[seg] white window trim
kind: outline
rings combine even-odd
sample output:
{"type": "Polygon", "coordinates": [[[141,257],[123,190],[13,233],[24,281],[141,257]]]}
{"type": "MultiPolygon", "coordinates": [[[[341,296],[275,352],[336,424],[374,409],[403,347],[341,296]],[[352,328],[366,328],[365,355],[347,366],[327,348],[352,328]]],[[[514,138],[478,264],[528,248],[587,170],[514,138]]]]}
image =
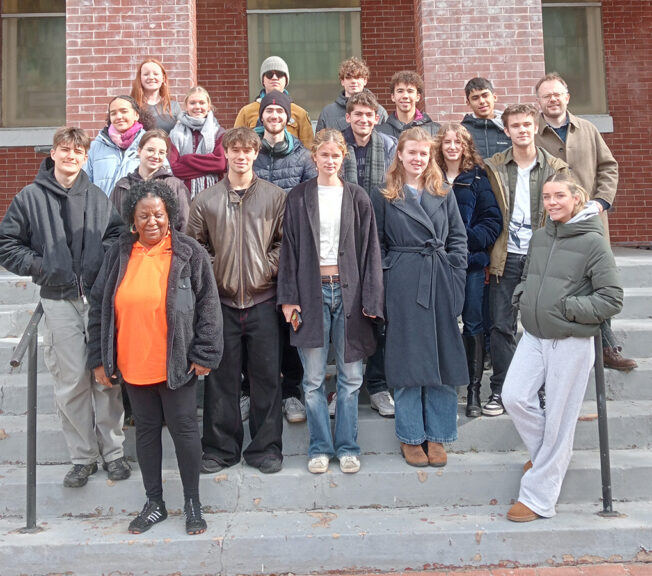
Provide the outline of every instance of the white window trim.
{"type": "Polygon", "coordinates": [[[52,144],[53,137],[58,127],[40,127],[31,128],[4,128],[0,129],[0,148],[39,146],[46,146],[52,144]]]}
{"type": "Polygon", "coordinates": [[[586,114],[584,115],[577,115],[580,117],[593,123],[598,129],[600,133],[614,133],[613,122],[613,117],[608,114],[586,114]]]}

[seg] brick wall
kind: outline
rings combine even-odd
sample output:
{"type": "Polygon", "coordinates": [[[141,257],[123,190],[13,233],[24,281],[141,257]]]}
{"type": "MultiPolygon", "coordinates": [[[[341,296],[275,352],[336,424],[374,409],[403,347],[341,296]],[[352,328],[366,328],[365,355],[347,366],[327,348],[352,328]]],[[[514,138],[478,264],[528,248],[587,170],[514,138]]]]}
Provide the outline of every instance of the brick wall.
{"type": "Polygon", "coordinates": [[[368,88],[375,93],[382,105],[389,110],[393,109],[389,93],[389,82],[393,74],[400,70],[415,70],[417,66],[416,49],[414,0],[361,0],[361,28],[362,54],[371,72],[368,88]]]}
{"type": "Polygon", "coordinates": [[[138,64],[148,56],[159,58],[166,67],[170,81],[170,91],[174,98],[181,99],[189,87],[196,82],[196,61],[195,0],[104,0],[100,3],[86,0],[68,0],[66,4],[67,122],[80,126],[95,134],[103,127],[109,100],[114,96],[123,93],[129,94],[138,64]]]}
{"type": "Polygon", "coordinates": [[[217,2],[213,0],[197,0],[197,71],[198,83],[205,87],[211,96],[217,118],[226,129],[231,127],[240,108],[248,102],[248,68],[246,0],[233,0],[229,2],[217,2]]]}
{"type": "Polygon", "coordinates": [[[41,162],[45,157],[44,155],[35,153],[33,147],[17,147],[13,148],[4,148],[0,149],[0,174],[2,174],[2,180],[0,184],[0,217],[4,216],[6,210],[17,192],[33,181],[37,172],[41,162]]]}
{"type": "Polygon", "coordinates": [[[457,121],[468,111],[463,90],[466,81],[475,76],[483,76],[493,80],[500,103],[533,102],[533,87],[545,70],[541,7],[541,0],[478,0],[462,3],[439,0],[426,1],[417,0],[415,17],[422,39],[421,61],[417,67],[423,71],[426,88],[426,109],[433,118],[445,121],[457,121]]]}
{"type": "Polygon", "coordinates": [[[614,124],[614,132],[604,136],[619,163],[619,190],[609,218],[611,239],[615,242],[652,243],[652,204],[650,200],[650,189],[649,176],[652,171],[652,161],[649,150],[652,139],[652,125],[649,121],[649,112],[652,108],[652,68],[650,64],[649,32],[652,27],[652,14],[648,3],[637,0],[602,0],[602,12],[608,104],[614,124]]]}

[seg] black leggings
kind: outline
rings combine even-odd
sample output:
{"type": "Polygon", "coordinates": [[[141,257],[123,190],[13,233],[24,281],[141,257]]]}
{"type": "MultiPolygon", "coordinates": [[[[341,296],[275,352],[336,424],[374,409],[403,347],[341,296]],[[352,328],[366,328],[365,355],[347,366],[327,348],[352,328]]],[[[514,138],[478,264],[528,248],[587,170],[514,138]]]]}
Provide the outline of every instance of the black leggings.
{"type": "Polygon", "coordinates": [[[126,385],[136,423],[136,446],[137,456],[147,497],[158,500],[162,499],[163,490],[161,474],[162,464],[162,450],[161,435],[163,423],[167,425],[174,444],[185,499],[199,497],[199,480],[202,450],[197,418],[196,377],[190,382],[177,390],[170,390],[165,382],[153,385],[126,385]]]}

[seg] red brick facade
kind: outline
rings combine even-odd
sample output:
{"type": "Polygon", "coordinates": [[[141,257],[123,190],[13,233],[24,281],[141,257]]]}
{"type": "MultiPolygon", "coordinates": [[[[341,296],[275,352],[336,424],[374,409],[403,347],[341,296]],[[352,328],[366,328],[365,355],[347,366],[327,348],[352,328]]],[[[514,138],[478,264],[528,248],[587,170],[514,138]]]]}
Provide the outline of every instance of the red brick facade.
{"type": "Polygon", "coordinates": [[[47,156],[35,153],[33,147],[0,148],[0,174],[2,174],[2,180],[0,183],[0,217],[3,216],[7,208],[18,191],[33,181],[37,172],[41,162],[47,156]]]}

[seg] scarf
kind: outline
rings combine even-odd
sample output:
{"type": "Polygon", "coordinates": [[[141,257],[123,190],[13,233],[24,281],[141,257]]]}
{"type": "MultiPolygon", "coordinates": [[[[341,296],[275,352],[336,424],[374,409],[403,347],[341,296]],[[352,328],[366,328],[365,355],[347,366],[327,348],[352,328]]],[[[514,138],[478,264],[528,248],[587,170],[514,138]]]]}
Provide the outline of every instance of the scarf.
{"type": "MultiPolygon", "coordinates": [[[[371,136],[365,164],[365,170],[362,187],[370,194],[373,189],[381,185],[385,180],[386,167],[385,166],[385,153],[383,140],[381,136],[374,131],[371,136]]],[[[353,147],[350,143],[348,146],[349,152],[346,157],[344,163],[344,180],[353,183],[358,183],[357,174],[357,167],[353,147]]]]}
{"type": "Polygon", "coordinates": [[[118,132],[116,128],[111,123],[108,128],[108,134],[113,143],[121,149],[124,150],[130,147],[137,135],[144,126],[139,122],[137,121],[128,129],[122,133],[118,132]]]}

